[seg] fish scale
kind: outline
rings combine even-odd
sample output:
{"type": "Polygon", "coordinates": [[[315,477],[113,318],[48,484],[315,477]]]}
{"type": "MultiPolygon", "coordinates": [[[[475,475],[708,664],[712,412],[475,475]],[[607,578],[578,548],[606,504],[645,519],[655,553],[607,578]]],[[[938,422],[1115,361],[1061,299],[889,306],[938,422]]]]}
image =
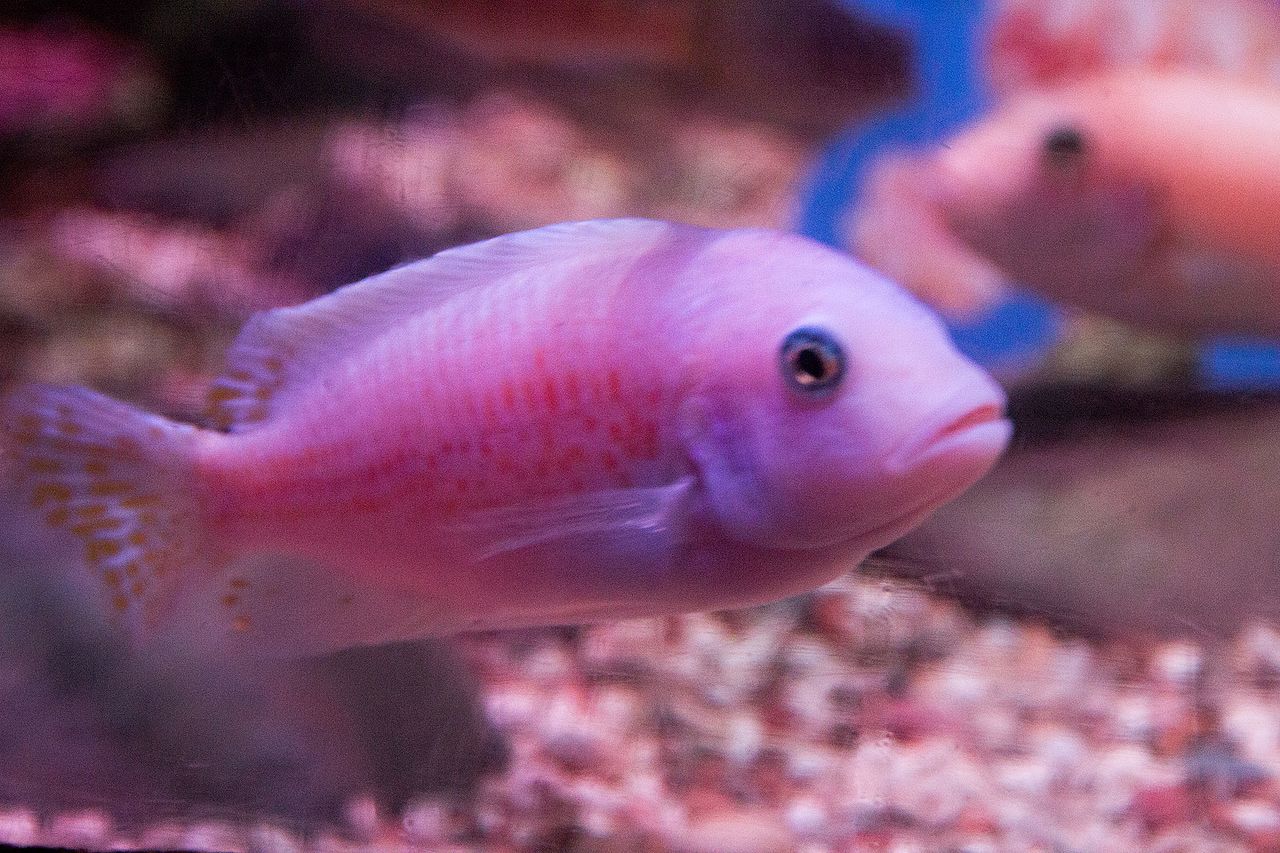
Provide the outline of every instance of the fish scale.
{"type": "MultiPolygon", "coordinates": [[[[637,422],[655,431],[658,417],[656,384],[639,358],[628,358],[608,336],[589,337],[588,331],[608,328],[608,287],[566,294],[548,286],[524,282],[465,295],[441,310],[417,340],[440,356],[440,389],[454,390],[455,396],[426,397],[428,411],[438,407],[445,413],[438,425],[449,427],[443,438],[426,442],[430,454],[446,447],[443,483],[462,476],[469,485],[464,500],[469,507],[489,506],[507,497],[513,486],[509,474],[519,472],[514,484],[518,496],[529,498],[583,488],[627,485],[625,481],[654,483],[675,473],[674,462],[665,462],[665,470],[653,471],[654,459],[640,459],[630,438],[637,422]],[[626,401],[638,398],[655,409],[645,419],[626,401]],[[544,332],[563,315],[580,318],[573,326],[559,324],[553,337],[544,332]],[[490,401],[497,423],[485,415],[490,401]],[[504,329],[495,322],[501,316],[508,321],[504,329]]],[[[657,456],[656,446],[643,455],[657,456]]]]}

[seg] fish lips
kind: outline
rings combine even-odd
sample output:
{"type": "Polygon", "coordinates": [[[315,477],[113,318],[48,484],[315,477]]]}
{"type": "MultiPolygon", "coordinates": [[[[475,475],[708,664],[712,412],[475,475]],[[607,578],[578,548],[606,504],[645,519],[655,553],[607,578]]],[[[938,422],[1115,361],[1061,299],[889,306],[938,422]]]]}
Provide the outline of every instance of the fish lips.
{"type": "Polygon", "coordinates": [[[854,540],[860,550],[871,551],[889,544],[921,523],[933,510],[960,495],[990,469],[1008,444],[1013,430],[1012,424],[1004,415],[1004,402],[1000,399],[958,408],[950,407],[901,444],[886,461],[884,468],[893,475],[912,480],[918,477],[938,479],[937,486],[926,491],[927,497],[913,503],[910,509],[871,529],[858,533],[854,540]]]}
{"type": "Polygon", "coordinates": [[[958,409],[947,407],[940,416],[930,421],[895,449],[885,462],[886,471],[895,475],[909,475],[944,459],[950,459],[960,467],[969,467],[969,463],[989,467],[1007,446],[1012,434],[1012,423],[1005,417],[1003,400],[964,406],[958,409]]]}

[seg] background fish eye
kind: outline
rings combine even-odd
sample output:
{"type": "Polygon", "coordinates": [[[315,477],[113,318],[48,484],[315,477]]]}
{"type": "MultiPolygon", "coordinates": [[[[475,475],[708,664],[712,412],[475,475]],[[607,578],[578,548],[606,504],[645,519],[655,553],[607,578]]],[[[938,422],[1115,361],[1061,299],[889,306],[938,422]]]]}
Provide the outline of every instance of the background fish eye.
{"type": "Polygon", "coordinates": [[[840,384],[845,372],[845,357],[839,341],[826,330],[816,327],[803,327],[793,331],[784,339],[781,349],[781,368],[784,378],[792,389],[809,396],[824,396],[830,393],[840,384]]]}
{"type": "Polygon", "coordinates": [[[1070,125],[1064,125],[1051,130],[1044,139],[1042,147],[1046,160],[1053,166],[1062,166],[1078,161],[1084,154],[1086,150],[1086,143],[1083,133],[1077,128],[1070,125]]]}

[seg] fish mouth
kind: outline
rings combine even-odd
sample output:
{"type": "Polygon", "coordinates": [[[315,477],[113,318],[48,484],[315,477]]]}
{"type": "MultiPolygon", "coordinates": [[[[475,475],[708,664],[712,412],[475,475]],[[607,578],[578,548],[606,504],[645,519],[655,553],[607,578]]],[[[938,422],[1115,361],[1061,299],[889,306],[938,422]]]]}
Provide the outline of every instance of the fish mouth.
{"type": "Polygon", "coordinates": [[[994,417],[985,406],[955,420],[936,433],[923,451],[915,455],[910,465],[916,468],[934,458],[959,452],[965,456],[965,461],[941,488],[888,521],[856,535],[854,541],[860,549],[871,551],[888,545],[919,525],[938,508],[963,494],[993,465],[1000,452],[1007,443],[1013,426],[1003,415],[1003,408],[996,405],[994,417]]]}
{"type": "Polygon", "coordinates": [[[946,414],[935,419],[901,445],[886,462],[887,467],[893,474],[910,475],[938,462],[934,470],[939,478],[940,487],[931,490],[928,498],[917,502],[908,510],[898,514],[890,520],[858,535],[856,539],[860,547],[874,549],[887,545],[918,525],[937,508],[962,494],[992,466],[1009,441],[1013,425],[1005,416],[1003,398],[960,409],[948,409],[946,414]]]}
{"type": "Polygon", "coordinates": [[[958,413],[952,410],[932,421],[906,441],[889,458],[885,464],[891,472],[902,473],[917,469],[922,465],[950,453],[969,450],[976,456],[989,456],[993,461],[1009,440],[1013,426],[1005,416],[1003,399],[967,407],[958,413]]]}

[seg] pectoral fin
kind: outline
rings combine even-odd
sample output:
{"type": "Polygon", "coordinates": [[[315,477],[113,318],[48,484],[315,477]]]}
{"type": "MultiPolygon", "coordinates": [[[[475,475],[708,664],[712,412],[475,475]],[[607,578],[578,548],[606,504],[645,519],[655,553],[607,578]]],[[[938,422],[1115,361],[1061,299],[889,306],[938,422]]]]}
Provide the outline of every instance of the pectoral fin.
{"type": "Polygon", "coordinates": [[[471,544],[477,559],[484,560],[536,545],[570,545],[576,540],[597,540],[614,536],[627,538],[633,541],[635,536],[669,537],[672,533],[677,509],[692,487],[692,478],[685,478],[666,486],[595,491],[528,504],[499,507],[476,512],[455,527],[455,531],[471,544]]]}

